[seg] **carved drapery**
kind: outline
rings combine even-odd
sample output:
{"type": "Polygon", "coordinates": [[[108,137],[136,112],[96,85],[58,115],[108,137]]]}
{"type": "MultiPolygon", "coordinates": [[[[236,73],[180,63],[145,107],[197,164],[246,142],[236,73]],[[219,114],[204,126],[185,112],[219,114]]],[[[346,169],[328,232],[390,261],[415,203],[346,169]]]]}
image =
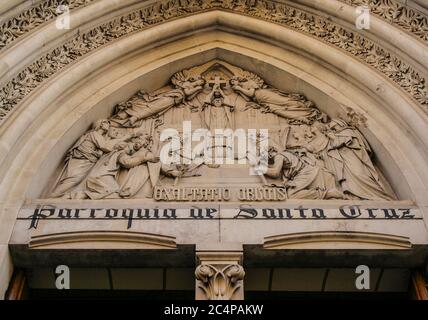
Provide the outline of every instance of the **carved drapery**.
{"type": "Polygon", "coordinates": [[[275,23],[310,35],[341,49],[377,70],[403,90],[413,99],[418,102],[424,111],[428,114],[428,100],[426,79],[412,66],[384,48],[359,34],[313,14],[287,5],[264,0],[256,1],[239,1],[233,2],[226,0],[212,1],[189,1],[185,6],[176,1],[166,1],[161,4],[157,3],[138,10],[97,27],[85,33],[79,35],[41,57],[23,70],[0,89],[0,125],[20,102],[44,81],[89,52],[125,35],[168,20],[212,9],[219,9],[228,10],[241,14],[275,23]]]}
{"type": "MultiPolygon", "coordinates": [[[[258,75],[221,61],[215,60],[208,63],[178,72],[172,76],[170,84],[152,93],[139,92],[125,102],[118,104],[110,118],[97,120],[91,130],[82,135],[67,153],[56,184],[47,197],[71,199],[150,198],[163,201],[163,187],[183,187],[183,193],[187,193],[185,178],[191,178],[192,185],[197,188],[207,182],[204,174],[209,174],[210,170],[228,170],[221,166],[227,157],[223,151],[234,148],[223,143],[206,145],[198,156],[186,154],[187,147],[181,142],[168,152],[176,153],[177,157],[173,162],[161,156],[165,154],[162,148],[168,147],[168,143],[160,139],[163,132],[192,119],[192,129],[213,133],[217,130],[265,129],[269,137],[265,139],[260,135],[253,144],[257,149],[264,141],[268,142],[266,159],[269,163],[261,178],[251,182],[245,178],[251,173],[243,173],[237,178],[272,194],[280,192],[283,196],[265,199],[279,201],[289,198],[300,199],[339,199],[392,200],[393,196],[385,187],[377,170],[371,160],[372,152],[368,143],[356,127],[365,125],[366,117],[348,107],[342,119],[332,119],[317,108],[314,102],[297,93],[282,91],[268,85],[258,75]],[[221,161],[216,162],[214,154],[222,150],[221,161]]],[[[261,160],[252,163],[249,155],[244,154],[241,158],[255,170],[261,160]]],[[[240,156],[236,153],[231,160],[236,161],[240,156]]],[[[183,141],[177,130],[177,141],[183,141]]],[[[211,141],[209,137],[203,141],[211,141]]],[[[196,201],[197,197],[189,200],[196,201]]]]}

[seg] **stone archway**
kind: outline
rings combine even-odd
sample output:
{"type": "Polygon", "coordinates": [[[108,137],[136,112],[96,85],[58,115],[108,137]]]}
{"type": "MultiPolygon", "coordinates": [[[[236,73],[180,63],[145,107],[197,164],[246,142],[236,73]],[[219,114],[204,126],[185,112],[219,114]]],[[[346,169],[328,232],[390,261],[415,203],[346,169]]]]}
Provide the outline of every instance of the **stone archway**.
{"type": "MultiPolygon", "coordinates": [[[[301,32],[291,25],[255,14],[261,10],[255,8],[253,16],[242,15],[238,8],[209,8],[170,19],[164,12],[169,12],[167,7],[155,7],[165,15],[142,28],[111,36],[111,40],[98,42],[95,34],[85,42],[90,48],[81,58],[71,60],[52,74],[47,70],[49,76],[30,90],[9,109],[0,128],[2,136],[1,192],[2,210],[2,257],[8,262],[7,245],[17,213],[25,199],[40,197],[40,184],[46,185],[68,148],[95,119],[108,115],[116,103],[126,100],[138,89],[154,90],[162,86],[174,72],[215,59],[221,59],[261,75],[270,83],[284,90],[301,92],[316,102],[321,110],[332,116],[346,113],[348,107],[367,117],[367,128],[362,129],[374,150],[382,170],[401,199],[412,200],[424,213],[426,209],[426,174],[427,116],[424,110],[424,91],[416,91],[400,84],[415,80],[411,75],[423,76],[426,71],[422,65],[427,53],[423,49],[426,44],[412,34],[401,34],[397,27],[386,27],[383,21],[377,19],[370,37],[388,42],[395,41],[387,33],[396,34],[401,41],[408,43],[402,63],[410,65],[410,71],[396,70],[393,77],[388,77],[389,70],[381,64],[370,64],[366,54],[361,55],[361,49],[341,45],[324,41],[311,33],[317,28],[310,28],[309,32],[301,32]]],[[[70,41],[72,32],[55,31],[52,20],[45,28],[47,32],[42,35],[36,32],[35,37],[22,37],[7,45],[2,53],[5,62],[2,81],[5,87],[15,79],[22,79],[15,75],[40,57],[41,48],[28,53],[22,51],[39,37],[43,37],[52,49],[70,41]]],[[[112,18],[108,14],[115,6],[105,2],[87,6],[76,11],[83,30],[91,32],[85,21],[91,12],[103,8],[98,21],[112,18]]],[[[341,20],[352,21],[353,7],[345,6],[341,20]]],[[[138,9],[138,4],[128,0],[121,9],[126,12],[138,9]]],[[[342,3],[335,1],[326,11],[332,15],[342,3]]],[[[415,243],[425,243],[427,235],[417,234],[415,243]]],[[[334,30],[344,40],[348,36],[339,29],[334,30]]],[[[312,21],[309,16],[301,16],[302,21],[312,21]]],[[[8,281],[8,273],[5,267],[4,284],[8,281]]],[[[304,1],[296,1],[302,5],[312,6],[304,1]]],[[[55,60],[61,64],[61,56],[55,60]]]]}

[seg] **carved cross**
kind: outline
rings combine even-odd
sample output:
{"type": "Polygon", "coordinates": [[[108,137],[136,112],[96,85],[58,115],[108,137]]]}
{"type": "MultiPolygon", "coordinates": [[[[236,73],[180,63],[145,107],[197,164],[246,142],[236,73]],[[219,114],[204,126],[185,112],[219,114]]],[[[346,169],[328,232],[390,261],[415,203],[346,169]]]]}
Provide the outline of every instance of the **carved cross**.
{"type": "Polygon", "coordinates": [[[222,84],[224,87],[228,82],[224,79],[218,76],[217,75],[214,79],[210,79],[208,82],[208,84],[214,88],[216,87],[221,88],[222,84]]]}

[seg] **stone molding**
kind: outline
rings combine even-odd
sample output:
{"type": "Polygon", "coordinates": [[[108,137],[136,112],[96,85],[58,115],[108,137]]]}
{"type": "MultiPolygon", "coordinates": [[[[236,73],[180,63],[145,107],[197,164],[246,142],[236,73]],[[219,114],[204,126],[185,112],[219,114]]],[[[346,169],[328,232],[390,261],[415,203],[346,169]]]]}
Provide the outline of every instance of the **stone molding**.
{"type": "Polygon", "coordinates": [[[204,11],[220,9],[272,22],[315,37],[330,45],[334,46],[344,51],[370,66],[392,81],[418,103],[426,114],[428,114],[428,98],[426,80],[422,75],[409,64],[377,44],[359,34],[319,17],[287,5],[264,0],[248,6],[246,2],[240,3],[232,3],[226,0],[212,0],[204,2],[201,7],[196,3],[182,7],[178,6],[176,1],[167,0],[161,4],[156,3],[112,20],[84,33],[77,36],[43,56],[24,69],[0,90],[0,125],[20,102],[44,81],[73,62],[90,52],[108,43],[133,32],[139,31],[172,19],[186,16],[204,11]]]}
{"type": "Polygon", "coordinates": [[[338,0],[340,1],[353,6],[366,6],[370,8],[370,11],[380,18],[407,32],[425,43],[428,43],[428,17],[421,12],[393,0],[338,0]]]}
{"type": "Polygon", "coordinates": [[[14,42],[19,38],[30,32],[45,23],[61,15],[56,10],[59,5],[68,5],[70,10],[76,9],[87,5],[96,0],[46,0],[24,11],[0,25],[0,51],[14,42]]]}
{"type": "Polygon", "coordinates": [[[124,231],[108,231],[106,232],[89,230],[91,231],[81,231],[61,233],[52,233],[36,235],[31,236],[31,238],[28,244],[29,248],[46,249],[53,249],[82,248],[80,249],[97,247],[104,248],[111,248],[109,249],[128,247],[130,246],[137,249],[176,249],[177,247],[175,237],[136,232],[124,231]]]}
{"type": "MultiPolygon", "coordinates": [[[[79,8],[95,1],[96,0],[46,0],[32,7],[3,23],[0,27],[0,51],[21,37],[35,29],[41,25],[57,17],[56,7],[61,4],[70,6],[70,10],[79,8]]],[[[338,0],[352,6],[368,6],[373,13],[378,17],[386,21],[403,30],[424,42],[428,42],[428,17],[421,12],[392,0],[338,0]]]]}
{"type": "Polygon", "coordinates": [[[270,237],[265,237],[263,247],[265,249],[273,250],[294,249],[310,249],[325,248],[338,249],[345,248],[349,249],[349,246],[353,246],[354,249],[412,249],[412,244],[407,237],[395,236],[395,235],[375,233],[355,232],[350,231],[346,232],[334,231],[319,231],[317,232],[308,232],[269,236],[270,237]]]}

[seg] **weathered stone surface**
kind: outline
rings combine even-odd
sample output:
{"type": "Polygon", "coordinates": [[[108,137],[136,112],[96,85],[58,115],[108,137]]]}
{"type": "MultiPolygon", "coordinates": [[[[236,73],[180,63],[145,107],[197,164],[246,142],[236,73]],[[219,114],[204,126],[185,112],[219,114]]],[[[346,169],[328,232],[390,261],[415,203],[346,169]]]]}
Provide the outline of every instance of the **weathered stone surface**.
{"type": "MultiPolygon", "coordinates": [[[[25,68],[2,88],[4,98],[0,102],[0,121],[5,119],[8,114],[29,94],[44,81],[74,61],[95,49],[132,32],[144,29],[151,25],[161,23],[172,18],[181,17],[206,10],[215,9],[231,10],[236,12],[283,25],[319,38],[329,44],[337,47],[360,59],[369,65],[377,69],[418,102],[425,111],[428,103],[426,81],[422,72],[418,72],[411,63],[401,60],[398,56],[361,35],[331,22],[324,21],[319,17],[293,7],[289,8],[285,4],[260,1],[255,4],[246,2],[236,4],[225,1],[213,1],[177,6],[177,2],[167,2],[160,6],[153,5],[137,11],[96,28],[69,41],[25,68]]],[[[422,29],[422,35],[426,36],[426,16],[417,30],[422,29]]]]}
{"type": "MultiPolygon", "coordinates": [[[[427,259],[427,187],[426,53],[426,17],[418,1],[368,0],[270,2],[266,1],[203,1],[151,1],[72,1],[73,30],[60,32],[54,28],[53,1],[40,1],[20,15],[12,15],[25,7],[17,0],[11,6],[0,5],[0,23],[0,71],[2,88],[0,92],[0,203],[0,293],[5,291],[13,265],[28,268],[68,264],[74,267],[156,268],[156,279],[161,279],[161,267],[197,268],[199,294],[205,298],[242,298],[244,270],[247,266],[259,268],[352,268],[357,264],[369,264],[382,268],[421,268],[427,259]],[[158,132],[168,127],[183,131],[183,120],[192,120],[193,129],[269,129],[270,144],[267,171],[262,175],[249,175],[255,163],[163,167],[158,156],[158,132]],[[355,6],[368,4],[375,15],[372,30],[359,31],[352,27],[355,6]],[[229,244],[237,242],[245,259],[223,260],[229,244]],[[201,243],[210,254],[202,254],[201,243]]],[[[287,280],[275,289],[296,287],[287,280]]],[[[337,279],[347,279],[348,270],[337,279]]],[[[151,288],[162,288],[159,280],[151,288]]],[[[179,156],[185,147],[179,143],[179,156]]],[[[104,284],[108,280],[103,268],[104,284]]]]}
{"type": "Polygon", "coordinates": [[[228,201],[232,200],[251,201],[283,201],[290,198],[305,199],[339,199],[392,200],[393,196],[384,187],[377,170],[371,161],[372,151],[366,140],[356,127],[348,124],[346,120],[360,126],[360,116],[348,108],[347,119],[331,119],[317,108],[315,103],[306,99],[303,95],[281,91],[268,85],[258,75],[220,61],[215,61],[179,72],[172,76],[170,85],[151,93],[139,92],[127,101],[117,105],[112,116],[94,123],[92,129],[81,137],[68,152],[63,168],[57,182],[48,197],[71,199],[153,198],[157,200],[194,201],[228,201]],[[195,130],[201,131],[204,145],[197,155],[193,153],[201,138],[195,138],[195,130]],[[242,171],[227,183],[225,179],[243,166],[239,164],[249,164],[248,172],[242,171]],[[206,174],[217,169],[223,173],[224,183],[206,174]],[[244,188],[229,189],[235,183],[244,183],[244,188]],[[188,177],[192,187],[181,187],[188,177]],[[174,130],[174,135],[167,133],[171,141],[167,141],[165,135],[168,130],[174,130]],[[259,181],[246,179],[250,176],[260,176],[259,181]],[[171,178],[173,182],[161,182],[162,177],[171,178]],[[220,135],[221,142],[216,141],[215,135],[220,135]],[[241,138],[246,140],[243,147],[241,138]],[[264,165],[265,169],[256,169],[264,165]]]}

